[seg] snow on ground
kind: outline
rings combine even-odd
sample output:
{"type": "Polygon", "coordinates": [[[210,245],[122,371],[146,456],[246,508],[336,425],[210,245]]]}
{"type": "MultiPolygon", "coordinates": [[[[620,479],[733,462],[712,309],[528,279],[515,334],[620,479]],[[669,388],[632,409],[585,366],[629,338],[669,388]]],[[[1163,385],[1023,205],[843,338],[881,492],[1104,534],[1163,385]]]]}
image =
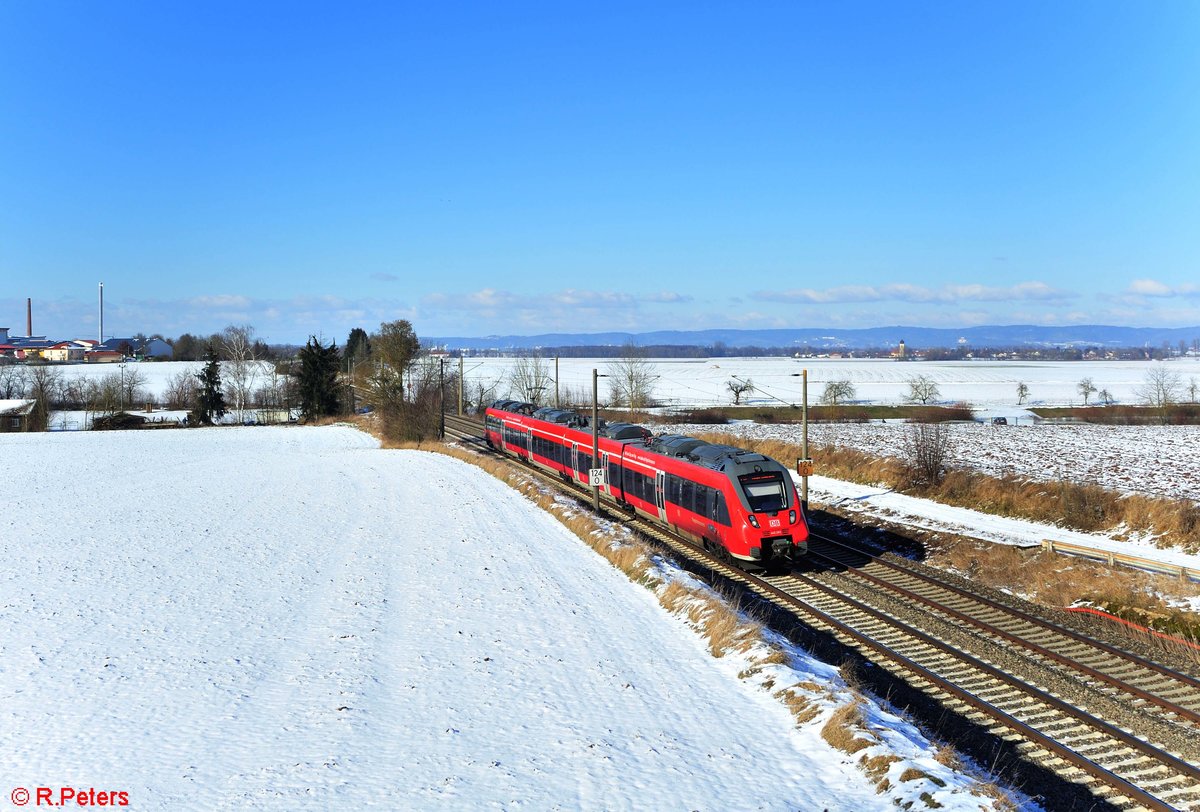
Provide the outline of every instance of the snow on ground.
{"type": "MultiPolygon", "coordinates": [[[[132,809],[457,808],[753,809],[888,808],[894,805],[809,727],[799,729],[776,699],[731,674],[736,662],[712,659],[699,638],[547,515],[477,468],[431,453],[379,450],[374,440],[350,428],[278,428],[0,435],[0,464],[20,485],[0,519],[0,719],[0,770],[12,786],[83,787],[127,792],[132,809]]],[[[935,797],[953,809],[978,805],[951,787],[935,797]]],[[[911,763],[944,775],[927,750],[911,763]]],[[[886,737],[905,734],[896,722],[886,737]]]]}
{"type": "MultiPolygon", "coordinates": [[[[951,464],[964,464],[992,475],[1008,475],[1039,480],[1085,482],[1124,492],[1200,501],[1200,426],[1109,426],[1082,424],[1027,424],[996,426],[989,423],[946,424],[952,443],[951,464]]],[[[908,425],[901,423],[810,423],[809,444],[851,447],[876,456],[902,456],[908,425]]],[[[682,425],[669,427],[684,434],[719,430],[754,439],[777,439],[800,444],[802,426],[758,424],[746,421],[723,426],[682,425]]]]}
{"type": "MultiPolygon", "coordinates": [[[[810,403],[816,403],[828,382],[847,379],[856,389],[855,399],[862,403],[903,404],[910,378],[925,374],[937,383],[942,403],[966,402],[988,414],[1002,416],[1028,414],[1017,402],[1016,385],[1024,381],[1030,392],[1025,405],[1082,405],[1082,398],[1077,387],[1082,378],[1091,378],[1097,391],[1107,389],[1117,403],[1139,404],[1138,390],[1150,370],[1164,367],[1178,375],[1184,390],[1193,379],[1200,380],[1200,358],[1184,358],[1162,361],[1037,362],[980,360],[903,363],[887,359],[785,358],[749,358],[725,357],[704,359],[649,359],[654,377],[654,396],[666,403],[685,406],[731,405],[733,397],[725,385],[736,377],[752,379],[758,389],[744,400],[752,404],[799,403],[803,395],[801,372],[807,369],[810,403]]],[[[55,366],[66,378],[137,374],[147,393],[161,399],[171,378],[182,372],[194,373],[203,365],[199,362],[130,362],[123,365],[108,364],[55,366]]],[[[511,358],[464,358],[463,371],[469,392],[479,385],[493,386],[493,398],[509,396],[509,377],[517,359],[511,358]]],[[[563,358],[558,361],[560,391],[591,400],[593,368],[606,375],[613,359],[563,358]]],[[[263,364],[252,389],[265,384],[271,372],[263,364]]],[[[609,380],[600,379],[600,398],[607,401],[609,380]]],[[[555,359],[543,359],[553,378],[555,359]]],[[[447,372],[457,371],[457,363],[447,363],[447,372]]],[[[549,403],[552,388],[544,394],[549,403]]]]}
{"type": "MultiPolygon", "coordinates": [[[[1026,382],[1030,394],[1024,405],[1083,405],[1077,386],[1083,378],[1091,378],[1097,391],[1107,389],[1117,403],[1134,404],[1141,402],[1137,392],[1151,369],[1164,367],[1178,375],[1185,389],[1192,379],[1200,380],[1200,358],[1184,358],[1162,361],[1033,362],[984,360],[903,362],[881,359],[793,358],[751,358],[725,357],[702,359],[650,359],[655,398],[676,406],[732,405],[733,397],[725,385],[735,377],[752,380],[757,387],[747,402],[772,406],[801,402],[803,391],[801,372],[807,369],[809,401],[816,404],[827,382],[850,380],[859,403],[902,404],[908,391],[908,380],[921,374],[937,382],[942,403],[966,402],[979,409],[998,410],[998,415],[1021,414],[1025,408],[1017,405],[1016,384],[1026,382]]],[[[593,368],[603,375],[611,371],[612,359],[559,359],[559,375],[562,389],[581,394],[590,402],[593,368]]],[[[507,380],[516,358],[471,358],[464,361],[464,377],[468,384],[499,382],[496,397],[506,396],[507,380]]],[[[601,401],[608,399],[609,380],[599,380],[601,401]]],[[[552,358],[545,361],[553,378],[555,362],[552,358]]]]}

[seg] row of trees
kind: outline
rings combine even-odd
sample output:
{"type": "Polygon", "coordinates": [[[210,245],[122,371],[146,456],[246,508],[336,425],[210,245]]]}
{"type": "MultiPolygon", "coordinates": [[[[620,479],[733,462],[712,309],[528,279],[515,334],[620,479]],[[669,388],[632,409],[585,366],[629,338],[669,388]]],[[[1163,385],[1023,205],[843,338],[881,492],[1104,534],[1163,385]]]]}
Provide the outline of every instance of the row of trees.
{"type": "MultiPolygon", "coordinates": [[[[1200,388],[1200,384],[1195,377],[1190,378],[1186,386],[1179,374],[1167,368],[1155,366],[1147,372],[1141,385],[1135,389],[1135,394],[1144,405],[1158,409],[1162,409],[1182,402],[1185,394],[1189,403],[1196,403],[1200,388]]],[[[1097,388],[1093,379],[1088,376],[1079,381],[1076,388],[1082,397],[1085,406],[1089,404],[1090,397],[1097,392],[1097,388]]],[[[1103,405],[1112,405],[1115,401],[1108,389],[1102,388],[1098,391],[1098,400],[1103,405]]],[[[1023,382],[1017,385],[1018,403],[1022,403],[1029,393],[1028,387],[1023,382]]]]}
{"type": "MultiPolygon", "coordinates": [[[[908,388],[903,400],[909,403],[926,405],[940,398],[940,391],[936,382],[931,377],[924,375],[917,375],[905,381],[908,388]]],[[[835,407],[853,401],[857,394],[856,389],[851,381],[847,379],[828,381],[824,386],[819,402],[823,405],[835,407]]]]}
{"type": "MultiPolygon", "coordinates": [[[[507,381],[497,380],[474,384],[471,399],[476,408],[482,407],[507,385],[506,395],[514,399],[539,405],[554,403],[564,408],[591,408],[592,393],[583,389],[563,389],[558,387],[548,362],[539,354],[535,353],[517,358],[510,370],[507,381]]],[[[627,344],[623,349],[621,357],[606,363],[604,375],[607,395],[604,405],[610,408],[622,408],[636,412],[654,405],[655,382],[658,378],[646,349],[627,344]]]]}

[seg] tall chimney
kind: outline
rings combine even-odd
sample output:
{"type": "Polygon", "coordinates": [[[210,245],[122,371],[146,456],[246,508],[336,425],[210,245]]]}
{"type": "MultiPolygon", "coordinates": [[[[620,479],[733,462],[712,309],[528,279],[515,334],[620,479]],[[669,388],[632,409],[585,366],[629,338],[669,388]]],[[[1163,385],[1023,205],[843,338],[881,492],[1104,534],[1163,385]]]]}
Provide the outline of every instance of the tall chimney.
{"type": "Polygon", "coordinates": [[[26,335],[31,337],[33,335],[32,328],[32,311],[31,298],[27,298],[27,328],[26,335]]]}
{"type": "Polygon", "coordinates": [[[103,282],[99,282],[99,330],[98,343],[104,343],[103,335],[104,331],[103,322],[104,313],[103,308],[103,300],[104,286],[103,282]]]}

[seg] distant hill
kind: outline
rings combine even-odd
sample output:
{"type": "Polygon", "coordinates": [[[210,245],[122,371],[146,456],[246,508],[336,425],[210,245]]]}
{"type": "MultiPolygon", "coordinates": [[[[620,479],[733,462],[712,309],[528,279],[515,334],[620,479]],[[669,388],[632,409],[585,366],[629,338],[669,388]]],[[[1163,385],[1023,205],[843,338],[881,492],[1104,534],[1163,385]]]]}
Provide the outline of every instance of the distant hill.
{"type": "Polygon", "coordinates": [[[878,348],[894,346],[902,339],[910,349],[954,347],[962,343],[970,347],[1160,347],[1166,342],[1174,347],[1182,340],[1189,345],[1200,336],[1200,326],[1181,328],[1143,328],[1097,325],[1050,327],[1030,325],[1007,325],[952,329],[900,326],[854,329],[824,328],[768,329],[764,330],[720,329],[689,331],[660,331],[641,333],[551,333],[527,336],[514,335],[477,337],[424,337],[425,342],[455,349],[483,350],[525,349],[547,347],[618,346],[630,343],[640,346],[685,346],[708,347],[720,343],[729,348],[746,347],[791,347],[818,350],[878,348]]]}

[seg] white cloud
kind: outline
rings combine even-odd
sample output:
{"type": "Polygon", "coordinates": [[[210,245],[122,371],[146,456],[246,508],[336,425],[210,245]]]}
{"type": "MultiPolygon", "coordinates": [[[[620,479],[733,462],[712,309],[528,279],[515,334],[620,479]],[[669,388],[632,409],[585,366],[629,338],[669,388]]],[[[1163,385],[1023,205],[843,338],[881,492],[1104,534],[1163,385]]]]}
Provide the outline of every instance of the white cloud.
{"type": "Polygon", "coordinates": [[[1200,296],[1200,286],[1186,283],[1172,287],[1154,279],[1138,279],[1131,282],[1127,290],[1128,294],[1135,296],[1165,298],[1180,296],[1200,296]]]}

